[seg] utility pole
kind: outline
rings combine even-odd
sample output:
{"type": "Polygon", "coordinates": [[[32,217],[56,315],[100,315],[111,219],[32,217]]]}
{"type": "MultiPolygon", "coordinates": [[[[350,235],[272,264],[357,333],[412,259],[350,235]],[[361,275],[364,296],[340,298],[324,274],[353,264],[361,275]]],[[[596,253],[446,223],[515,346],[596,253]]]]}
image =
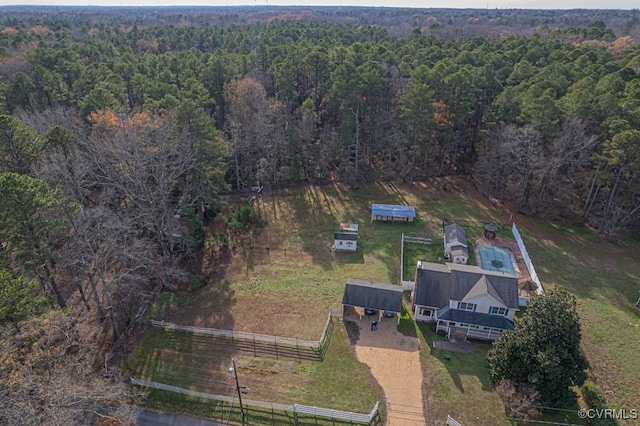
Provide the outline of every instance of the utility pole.
{"type": "Polygon", "coordinates": [[[231,359],[232,361],[232,366],[229,371],[232,371],[234,375],[236,386],[236,390],[238,395],[241,414],[242,424],[244,424],[245,420],[245,416],[243,404],[242,402],[241,391],[238,378],[236,364],[236,359],[235,357],[231,359]]]}

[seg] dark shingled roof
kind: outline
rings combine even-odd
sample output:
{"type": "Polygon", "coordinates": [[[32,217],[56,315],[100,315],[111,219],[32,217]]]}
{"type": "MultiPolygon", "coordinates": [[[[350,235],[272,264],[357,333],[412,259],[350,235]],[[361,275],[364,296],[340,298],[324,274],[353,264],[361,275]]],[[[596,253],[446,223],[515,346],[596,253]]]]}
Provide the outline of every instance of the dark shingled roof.
{"type": "Polygon", "coordinates": [[[465,265],[449,264],[451,271],[451,300],[464,300],[482,293],[487,293],[510,309],[519,309],[517,278],[510,275],[483,270],[477,267],[465,265]]]}
{"type": "Polygon", "coordinates": [[[463,323],[507,330],[512,330],[515,328],[515,324],[506,317],[499,315],[494,315],[467,311],[455,309],[450,309],[441,316],[439,316],[437,320],[454,321],[458,323],[463,323]]]}
{"type": "Polygon", "coordinates": [[[446,265],[423,262],[417,270],[415,290],[415,303],[419,305],[440,308],[447,306],[450,300],[464,300],[487,293],[510,309],[519,309],[517,278],[503,273],[483,270],[475,266],[463,265],[448,263],[446,265]]]}
{"type": "Polygon", "coordinates": [[[337,240],[357,241],[358,237],[358,233],[346,232],[335,232],[334,235],[334,239],[337,240]]]}
{"type": "Polygon", "coordinates": [[[349,279],[346,284],[343,296],[342,304],[370,309],[383,310],[397,312],[401,312],[402,304],[403,291],[401,286],[389,284],[371,282],[357,279],[349,279]]]}
{"type": "Polygon", "coordinates": [[[415,303],[419,305],[440,308],[449,305],[451,282],[451,274],[449,269],[446,265],[436,264],[428,264],[429,269],[418,268],[416,273],[415,298],[415,303]]]}

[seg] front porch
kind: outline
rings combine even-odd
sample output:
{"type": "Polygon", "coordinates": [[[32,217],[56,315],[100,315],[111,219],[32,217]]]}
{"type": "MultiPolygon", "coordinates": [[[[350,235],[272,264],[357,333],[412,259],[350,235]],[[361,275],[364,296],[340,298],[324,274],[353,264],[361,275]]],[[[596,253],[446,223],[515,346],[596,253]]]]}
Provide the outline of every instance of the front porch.
{"type": "Polygon", "coordinates": [[[448,339],[457,338],[455,337],[472,338],[493,341],[500,337],[503,332],[508,330],[469,324],[461,324],[449,321],[438,320],[436,328],[436,333],[443,331],[446,335],[448,339]]]}

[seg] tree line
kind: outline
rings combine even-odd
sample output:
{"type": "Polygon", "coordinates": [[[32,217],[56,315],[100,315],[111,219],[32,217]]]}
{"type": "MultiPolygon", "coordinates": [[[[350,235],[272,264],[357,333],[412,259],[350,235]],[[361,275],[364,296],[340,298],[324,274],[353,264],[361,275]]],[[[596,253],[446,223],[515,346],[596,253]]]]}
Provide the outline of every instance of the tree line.
{"type": "Polygon", "coordinates": [[[378,179],[408,180],[443,174],[470,175],[485,194],[513,202],[524,212],[594,224],[603,234],[613,235],[638,220],[638,112],[640,55],[636,43],[629,36],[617,37],[598,20],[587,28],[551,32],[547,39],[538,36],[444,40],[415,33],[397,39],[377,26],[353,26],[315,21],[281,21],[251,25],[211,26],[149,25],[133,21],[114,22],[86,23],[70,30],[5,27],[2,40],[5,49],[24,50],[28,40],[39,45],[21,55],[11,54],[2,62],[3,113],[26,117],[59,107],[77,111],[86,130],[90,114],[108,110],[121,118],[142,112],[156,115],[197,110],[217,132],[228,154],[223,156],[227,184],[238,191],[251,186],[299,181],[320,182],[343,180],[353,183],[378,179]]]}

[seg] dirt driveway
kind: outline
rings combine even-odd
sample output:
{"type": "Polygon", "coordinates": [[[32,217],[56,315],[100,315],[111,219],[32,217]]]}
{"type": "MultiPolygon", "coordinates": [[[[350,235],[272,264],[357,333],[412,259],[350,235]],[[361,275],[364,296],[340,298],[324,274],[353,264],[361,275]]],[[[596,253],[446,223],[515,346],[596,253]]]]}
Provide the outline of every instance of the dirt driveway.
{"type": "Polygon", "coordinates": [[[355,344],[357,357],[359,361],[368,365],[372,373],[384,391],[386,400],[387,426],[422,426],[426,425],[423,409],[422,382],[423,378],[419,354],[420,345],[417,338],[405,336],[398,332],[396,319],[383,318],[379,323],[377,331],[371,331],[371,324],[372,318],[364,317],[360,320],[356,314],[352,312],[344,318],[354,322],[360,326],[359,340],[355,344]]]}

